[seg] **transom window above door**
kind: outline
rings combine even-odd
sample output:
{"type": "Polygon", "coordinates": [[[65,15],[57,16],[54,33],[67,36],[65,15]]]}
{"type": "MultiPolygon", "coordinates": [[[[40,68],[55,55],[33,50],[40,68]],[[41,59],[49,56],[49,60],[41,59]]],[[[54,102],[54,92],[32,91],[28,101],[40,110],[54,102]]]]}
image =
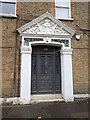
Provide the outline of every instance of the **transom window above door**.
{"type": "Polygon", "coordinates": [[[71,19],[71,0],[55,0],[55,15],[57,19],[71,19]]]}
{"type": "Polygon", "coordinates": [[[4,16],[2,15],[7,16],[16,16],[16,0],[0,0],[0,15],[1,15],[4,16]]]}

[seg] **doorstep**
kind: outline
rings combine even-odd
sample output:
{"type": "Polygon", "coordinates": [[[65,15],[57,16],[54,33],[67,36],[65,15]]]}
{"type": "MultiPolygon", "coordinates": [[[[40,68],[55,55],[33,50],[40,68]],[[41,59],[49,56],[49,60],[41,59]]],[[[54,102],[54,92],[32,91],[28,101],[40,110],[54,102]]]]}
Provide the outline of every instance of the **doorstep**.
{"type": "Polygon", "coordinates": [[[64,101],[63,96],[62,94],[42,94],[34,95],[36,94],[32,95],[31,96],[31,104],[34,103],[47,102],[55,102],[64,101]]]}

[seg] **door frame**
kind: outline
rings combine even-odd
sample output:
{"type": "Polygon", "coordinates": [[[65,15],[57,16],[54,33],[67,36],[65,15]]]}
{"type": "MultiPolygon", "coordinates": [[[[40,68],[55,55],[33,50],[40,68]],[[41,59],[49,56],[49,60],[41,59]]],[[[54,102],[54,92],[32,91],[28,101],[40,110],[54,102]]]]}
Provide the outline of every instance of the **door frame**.
{"type": "MultiPolygon", "coordinates": [[[[39,41],[29,42],[29,46],[25,46],[24,43],[24,38],[35,38],[33,37],[28,36],[23,36],[22,39],[21,56],[21,83],[20,92],[20,96],[22,100],[23,101],[27,101],[27,103],[30,103],[31,101],[31,59],[32,49],[32,45],[47,45],[60,46],[61,48],[60,52],[61,54],[61,82],[62,94],[65,101],[74,101],[73,92],[73,83],[72,66],[72,54],[71,43],[71,39],[69,38],[64,38],[63,39],[66,40],[64,39],[69,40],[69,47],[65,47],[65,43],[56,42],[58,41],[58,39],[62,39],[62,38],[56,38],[55,37],[55,41],[51,41],[52,38],[48,37],[43,37],[43,41],[41,40],[39,41]],[[57,41],[56,40],[57,39],[57,41]]],[[[38,36],[37,38],[39,38],[38,36]]]]}

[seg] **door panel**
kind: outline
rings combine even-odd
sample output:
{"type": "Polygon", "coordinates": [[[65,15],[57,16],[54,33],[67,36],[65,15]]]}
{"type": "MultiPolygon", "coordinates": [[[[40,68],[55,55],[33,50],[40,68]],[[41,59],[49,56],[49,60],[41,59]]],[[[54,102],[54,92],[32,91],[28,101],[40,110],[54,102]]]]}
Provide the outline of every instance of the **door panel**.
{"type": "Polygon", "coordinates": [[[45,60],[45,56],[41,55],[39,57],[40,62],[39,65],[40,72],[39,70],[39,75],[43,75],[41,76],[45,75],[46,68],[45,64],[46,58],[45,60]]]}
{"type": "Polygon", "coordinates": [[[38,65],[39,63],[38,68],[38,92],[45,92],[46,91],[46,87],[45,74],[46,69],[45,62],[46,58],[45,55],[39,55],[39,61],[38,65]]]}
{"type": "Polygon", "coordinates": [[[32,83],[31,81],[32,85],[31,83],[32,89],[32,90],[35,94],[37,91],[37,55],[33,55],[32,58],[32,62],[33,60],[32,65],[32,83]]]}
{"type": "Polygon", "coordinates": [[[52,91],[53,93],[53,87],[54,81],[53,77],[54,79],[54,73],[53,75],[54,71],[53,66],[54,68],[53,59],[53,55],[47,55],[47,66],[46,64],[47,68],[47,75],[46,73],[47,77],[47,89],[48,91],[52,91]]]}
{"type": "Polygon", "coordinates": [[[53,91],[53,67],[52,69],[53,66],[52,61],[53,63],[53,59],[52,55],[39,55],[40,59],[38,60],[40,60],[39,65],[39,84],[38,89],[39,87],[39,92],[49,92],[53,91]]]}
{"type": "Polygon", "coordinates": [[[61,83],[60,78],[61,74],[60,67],[60,57],[58,53],[55,55],[55,90],[56,92],[60,92],[62,90],[60,89],[61,83]]]}

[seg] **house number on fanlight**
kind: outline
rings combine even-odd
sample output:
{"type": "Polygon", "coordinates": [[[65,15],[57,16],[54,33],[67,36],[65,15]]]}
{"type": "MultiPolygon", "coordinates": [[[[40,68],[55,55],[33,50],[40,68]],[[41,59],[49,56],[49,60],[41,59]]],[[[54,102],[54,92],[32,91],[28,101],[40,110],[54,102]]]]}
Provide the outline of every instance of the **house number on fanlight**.
{"type": "Polygon", "coordinates": [[[48,49],[49,48],[44,48],[44,52],[45,50],[47,53],[48,49]]]}

